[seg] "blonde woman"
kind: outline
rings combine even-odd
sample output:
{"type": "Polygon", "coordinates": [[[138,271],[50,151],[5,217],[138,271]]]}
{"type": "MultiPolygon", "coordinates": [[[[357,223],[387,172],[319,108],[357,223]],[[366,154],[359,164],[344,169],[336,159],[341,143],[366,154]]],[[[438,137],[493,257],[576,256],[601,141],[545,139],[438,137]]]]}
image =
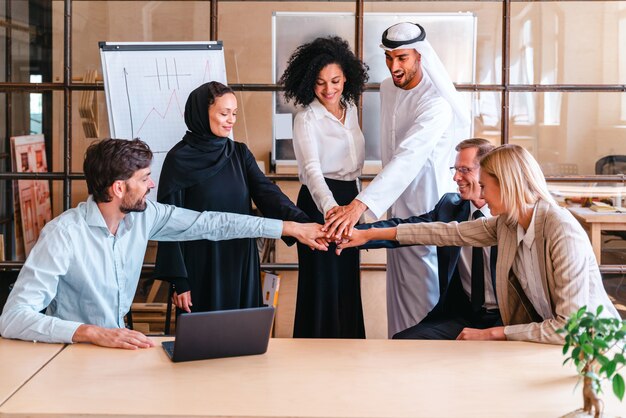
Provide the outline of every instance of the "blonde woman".
{"type": "Polygon", "coordinates": [[[563,337],[555,331],[564,325],[567,317],[584,305],[593,310],[602,304],[606,315],[620,318],[604,289],[597,263],[588,238],[580,225],[566,209],[558,206],[549,193],[545,179],[538,164],[528,151],[518,145],[502,145],[481,159],[480,181],[483,196],[491,210],[492,218],[458,223],[402,224],[395,228],[355,230],[349,241],[339,245],[340,249],[360,245],[370,240],[381,239],[397,240],[402,244],[415,244],[445,246],[489,246],[498,245],[499,251],[496,267],[496,293],[504,326],[482,329],[465,328],[457,339],[478,340],[519,340],[558,344],[563,343],[563,337]]]}

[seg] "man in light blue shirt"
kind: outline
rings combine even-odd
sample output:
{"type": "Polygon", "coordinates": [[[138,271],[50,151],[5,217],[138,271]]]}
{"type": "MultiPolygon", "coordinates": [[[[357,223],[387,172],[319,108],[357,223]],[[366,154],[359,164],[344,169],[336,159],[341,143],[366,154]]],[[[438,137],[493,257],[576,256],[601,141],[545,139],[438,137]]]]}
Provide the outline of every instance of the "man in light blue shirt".
{"type": "Polygon", "coordinates": [[[0,333],[3,337],[46,342],[89,342],[97,345],[130,349],[151,347],[155,344],[142,334],[125,328],[124,317],[130,308],[136,289],[148,240],[173,241],[206,239],[223,240],[250,237],[277,238],[290,235],[313,248],[326,250],[320,224],[305,224],[219,212],[198,212],[150,201],[145,198],[154,185],[150,175],[152,153],[147,145],[138,139],[132,140],[107,139],[91,145],[86,152],[84,170],[90,195],[87,201],[65,212],[46,225],[25,263],[0,316],[0,333]]]}

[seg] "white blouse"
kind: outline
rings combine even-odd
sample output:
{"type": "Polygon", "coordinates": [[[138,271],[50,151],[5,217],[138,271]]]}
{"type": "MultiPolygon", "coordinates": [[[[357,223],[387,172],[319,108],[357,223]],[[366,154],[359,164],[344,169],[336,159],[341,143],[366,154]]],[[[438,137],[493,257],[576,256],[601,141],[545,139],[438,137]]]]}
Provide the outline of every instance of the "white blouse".
{"type": "Polygon", "coordinates": [[[338,205],[323,177],[336,180],[351,181],[357,179],[361,172],[364,161],[364,138],[358,123],[358,116],[356,108],[350,104],[346,110],[345,124],[343,124],[316,99],[312,103],[297,114],[294,121],[293,140],[295,153],[298,165],[299,177],[302,184],[307,186],[319,211],[325,215],[328,210],[338,205]]]}
{"type": "Polygon", "coordinates": [[[526,231],[518,223],[517,230],[517,235],[518,247],[512,268],[519,281],[521,287],[538,314],[545,320],[552,319],[554,316],[550,307],[550,302],[543,288],[539,263],[539,256],[537,252],[537,247],[534,243],[535,239],[535,220],[536,208],[535,208],[529,225],[526,231]]]}
{"type": "MultiPolygon", "coordinates": [[[[484,278],[485,300],[483,306],[487,309],[497,309],[498,307],[495,295],[495,290],[492,283],[491,264],[491,247],[483,247],[484,269],[484,278]]],[[[458,264],[459,273],[463,289],[469,300],[471,300],[471,283],[472,257],[473,247],[469,246],[462,246],[460,252],[460,256],[458,264]]],[[[468,221],[474,220],[473,215],[478,208],[470,201],[470,208],[468,221]]],[[[491,218],[489,206],[485,204],[480,210],[486,218],[491,218]]]]}

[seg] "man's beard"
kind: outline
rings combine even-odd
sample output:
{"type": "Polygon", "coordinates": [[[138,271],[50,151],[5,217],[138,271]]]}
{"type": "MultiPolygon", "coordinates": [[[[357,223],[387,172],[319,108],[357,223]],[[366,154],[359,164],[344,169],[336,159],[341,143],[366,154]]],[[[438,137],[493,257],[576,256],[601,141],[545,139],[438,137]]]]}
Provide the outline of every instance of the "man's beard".
{"type": "Polygon", "coordinates": [[[403,88],[411,83],[416,76],[418,71],[414,68],[410,71],[405,70],[404,73],[403,83],[397,84],[394,79],[394,85],[399,88],[403,88]]]}
{"type": "Polygon", "coordinates": [[[149,192],[149,190],[144,196],[136,201],[132,202],[126,201],[122,201],[120,207],[120,211],[125,214],[133,212],[141,212],[145,211],[147,207],[147,202],[146,204],[145,198],[149,192]]]}

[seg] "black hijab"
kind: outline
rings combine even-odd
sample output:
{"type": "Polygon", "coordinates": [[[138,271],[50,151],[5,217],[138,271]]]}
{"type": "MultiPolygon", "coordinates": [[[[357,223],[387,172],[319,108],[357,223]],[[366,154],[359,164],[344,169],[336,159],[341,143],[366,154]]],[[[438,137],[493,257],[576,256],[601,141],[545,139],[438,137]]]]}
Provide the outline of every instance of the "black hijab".
{"type": "Polygon", "coordinates": [[[211,132],[208,113],[209,98],[215,99],[213,92],[219,83],[215,82],[210,82],[202,85],[191,92],[187,100],[185,108],[185,122],[188,129],[182,140],[169,151],[162,168],[157,195],[157,200],[162,201],[171,194],[179,190],[184,189],[205,180],[218,172],[229,160],[234,150],[234,142],[226,137],[220,137],[211,132]]]}

